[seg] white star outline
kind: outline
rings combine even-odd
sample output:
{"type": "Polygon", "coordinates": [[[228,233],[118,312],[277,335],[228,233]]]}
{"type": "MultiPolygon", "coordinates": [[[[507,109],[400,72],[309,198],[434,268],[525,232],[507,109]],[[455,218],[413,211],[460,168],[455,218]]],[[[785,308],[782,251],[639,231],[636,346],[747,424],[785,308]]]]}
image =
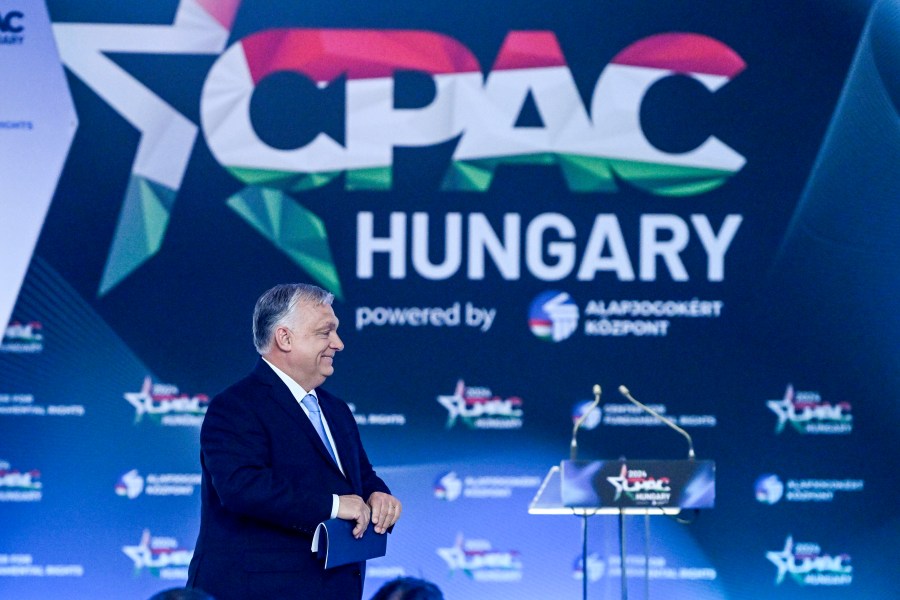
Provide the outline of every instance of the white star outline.
{"type": "MultiPolygon", "coordinates": [[[[237,1],[230,7],[217,9],[212,15],[200,0],[180,0],[171,25],[56,23],[52,26],[61,61],[68,69],[140,133],[130,174],[157,183],[177,193],[186,172],[198,131],[198,126],[187,118],[136,78],[109,58],[108,53],[164,55],[220,55],[224,50],[231,31],[231,24],[241,4],[237,1]]],[[[160,245],[168,224],[165,219],[159,233],[160,245]]],[[[139,264],[151,258],[159,250],[157,245],[139,264]]]]}
{"type": "Polygon", "coordinates": [[[778,552],[770,551],[766,552],[766,558],[772,562],[776,566],[778,570],[775,581],[776,585],[782,583],[785,575],[794,562],[793,545],[793,539],[791,535],[786,538],[784,549],[778,552]]]}
{"type": "Polygon", "coordinates": [[[136,571],[146,568],[155,569],[173,566],[178,567],[188,567],[194,551],[183,549],[175,549],[170,551],[158,552],[155,558],[150,547],[151,536],[149,529],[144,529],[139,544],[135,546],[123,546],[122,550],[133,562],[136,571]]]}
{"type": "Polygon", "coordinates": [[[776,426],[776,433],[781,433],[787,421],[795,416],[794,407],[794,389],[792,384],[788,384],[784,397],[780,400],[770,400],[766,402],[767,407],[777,415],[778,419],[776,426]]]}

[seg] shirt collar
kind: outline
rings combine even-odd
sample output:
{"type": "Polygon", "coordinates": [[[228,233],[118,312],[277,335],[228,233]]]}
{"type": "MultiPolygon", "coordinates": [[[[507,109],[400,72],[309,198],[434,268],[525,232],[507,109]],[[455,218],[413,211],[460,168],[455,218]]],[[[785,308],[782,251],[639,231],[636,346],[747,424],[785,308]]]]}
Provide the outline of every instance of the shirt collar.
{"type": "Polygon", "coordinates": [[[317,398],[317,395],[314,389],[307,391],[288,375],[273,364],[264,357],[260,357],[275,373],[287,386],[296,401],[301,402],[306,395],[311,394],[317,398]]]}

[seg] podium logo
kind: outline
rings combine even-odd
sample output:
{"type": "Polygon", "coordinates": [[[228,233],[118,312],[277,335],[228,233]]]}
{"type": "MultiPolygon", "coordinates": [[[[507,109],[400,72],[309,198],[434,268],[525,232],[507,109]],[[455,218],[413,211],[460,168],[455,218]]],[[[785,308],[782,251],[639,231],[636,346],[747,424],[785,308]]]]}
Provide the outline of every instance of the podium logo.
{"type": "Polygon", "coordinates": [[[668,504],[671,494],[670,480],[666,477],[654,478],[642,469],[628,469],[627,465],[623,463],[619,476],[607,477],[607,481],[616,489],[615,499],[617,502],[623,493],[632,500],[638,502],[648,502],[652,506],[668,504]]]}
{"type": "Polygon", "coordinates": [[[559,342],[569,338],[577,329],[579,317],[579,309],[569,294],[565,292],[555,291],[548,291],[539,295],[532,301],[529,312],[529,327],[535,336],[546,341],[559,342]]]}
{"type": "Polygon", "coordinates": [[[841,402],[834,404],[824,401],[819,393],[814,391],[795,391],[793,384],[788,384],[784,397],[780,400],[768,400],[765,405],[778,416],[775,430],[776,434],[780,434],[788,423],[801,434],[848,434],[852,432],[853,426],[852,405],[847,402],[841,402]]]}
{"type": "Polygon", "coordinates": [[[186,579],[189,565],[194,552],[180,547],[176,539],[169,537],[155,537],[151,535],[149,530],[145,529],[138,544],[134,546],[123,546],[122,551],[133,561],[135,574],[139,575],[145,570],[154,576],[163,579],[186,579]]]}
{"type": "Polygon", "coordinates": [[[822,553],[820,546],[814,543],[794,543],[792,536],[787,536],[783,550],[777,551],[770,551],[766,553],[766,558],[775,565],[777,570],[775,584],[780,585],[788,575],[799,585],[817,585],[844,586],[851,585],[853,568],[851,564],[851,557],[847,554],[831,555],[822,553]]]}

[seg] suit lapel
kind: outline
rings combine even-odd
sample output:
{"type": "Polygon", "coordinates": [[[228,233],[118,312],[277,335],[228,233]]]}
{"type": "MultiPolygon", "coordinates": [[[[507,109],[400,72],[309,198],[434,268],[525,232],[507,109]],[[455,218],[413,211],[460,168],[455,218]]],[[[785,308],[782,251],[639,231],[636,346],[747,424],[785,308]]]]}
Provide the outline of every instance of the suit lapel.
{"type": "Polygon", "coordinates": [[[336,404],[340,401],[323,389],[317,388],[316,392],[320,402],[320,407],[329,425],[339,458],[347,478],[356,490],[361,490],[361,482],[359,478],[360,470],[357,461],[357,455],[355,451],[353,432],[346,431],[347,424],[346,419],[342,419],[336,404]]]}
{"type": "MultiPolygon", "coordinates": [[[[340,474],[340,470],[334,462],[315,428],[308,417],[285,384],[270,367],[260,359],[254,374],[265,384],[270,387],[269,396],[272,402],[283,410],[294,421],[323,459],[327,463],[340,474]]],[[[332,430],[333,437],[337,438],[336,433],[332,430]]],[[[344,461],[343,453],[340,460],[344,461]]]]}

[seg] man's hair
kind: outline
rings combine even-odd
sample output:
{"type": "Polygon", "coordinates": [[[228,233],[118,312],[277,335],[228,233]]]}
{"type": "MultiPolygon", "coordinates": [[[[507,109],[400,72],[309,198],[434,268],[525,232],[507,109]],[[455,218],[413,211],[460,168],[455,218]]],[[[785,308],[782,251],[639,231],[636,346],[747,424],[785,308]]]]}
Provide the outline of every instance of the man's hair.
{"type": "Polygon", "coordinates": [[[271,350],[275,329],[286,322],[298,304],[307,303],[316,306],[331,305],[334,299],[334,295],[321,288],[309,284],[296,283],[277,285],[263,293],[257,301],[254,309],[252,329],[255,348],[263,356],[271,350]]]}
{"type": "Polygon", "coordinates": [[[410,577],[400,577],[386,583],[374,594],[370,600],[444,600],[443,595],[438,586],[431,582],[421,579],[410,577]]]}

